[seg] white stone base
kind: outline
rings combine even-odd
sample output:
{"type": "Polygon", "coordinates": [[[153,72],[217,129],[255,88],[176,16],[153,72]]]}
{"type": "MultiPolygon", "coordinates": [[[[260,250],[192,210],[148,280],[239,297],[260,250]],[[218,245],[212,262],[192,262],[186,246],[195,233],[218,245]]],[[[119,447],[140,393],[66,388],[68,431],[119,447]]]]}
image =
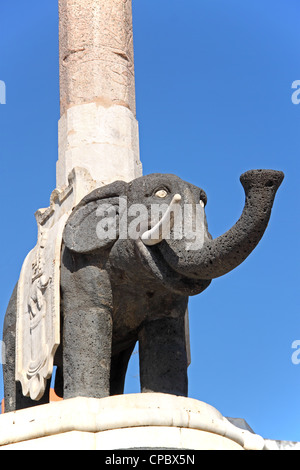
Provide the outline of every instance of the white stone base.
{"type": "Polygon", "coordinates": [[[261,450],[265,447],[263,438],[233,425],[214,408],[197,400],[164,394],[154,394],[150,393],[114,396],[102,399],[84,398],[75,398],[6,414],[0,416],[0,450],[88,450],[151,449],[222,450],[261,450]]]}

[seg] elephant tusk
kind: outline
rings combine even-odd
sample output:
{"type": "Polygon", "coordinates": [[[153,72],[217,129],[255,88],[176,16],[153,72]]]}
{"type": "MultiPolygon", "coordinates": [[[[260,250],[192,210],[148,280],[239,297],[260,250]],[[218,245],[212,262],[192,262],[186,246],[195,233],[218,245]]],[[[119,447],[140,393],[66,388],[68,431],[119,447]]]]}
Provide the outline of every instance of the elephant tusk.
{"type": "Polygon", "coordinates": [[[181,195],[176,194],[173,198],[167,210],[159,222],[151,229],[145,232],[141,237],[141,239],[146,246],[152,246],[158,244],[170,234],[170,230],[174,227],[174,216],[172,216],[172,212],[174,213],[178,205],[181,201],[181,195]]]}

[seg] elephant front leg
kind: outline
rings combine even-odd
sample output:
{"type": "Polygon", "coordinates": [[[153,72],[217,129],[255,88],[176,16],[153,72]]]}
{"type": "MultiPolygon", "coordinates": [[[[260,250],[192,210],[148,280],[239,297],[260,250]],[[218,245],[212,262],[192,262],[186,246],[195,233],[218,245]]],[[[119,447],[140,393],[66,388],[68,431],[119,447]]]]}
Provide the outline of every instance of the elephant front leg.
{"type": "Polygon", "coordinates": [[[110,395],[110,378],[112,331],[111,302],[111,292],[106,273],[96,272],[91,266],[74,273],[68,280],[68,283],[64,285],[63,300],[63,352],[64,398],[84,397],[102,398],[110,395]]]}
{"type": "Polygon", "coordinates": [[[86,308],[82,307],[65,313],[64,324],[64,356],[63,360],[64,382],[64,398],[71,398],[80,396],[98,398],[109,396],[110,390],[111,337],[111,316],[109,311],[105,308],[86,308]]]}
{"type": "Polygon", "coordinates": [[[142,392],[154,392],[167,393],[182,396],[187,396],[188,392],[187,367],[187,358],[185,332],[185,323],[184,318],[163,318],[146,323],[140,332],[139,337],[140,370],[141,386],[142,392]]]}

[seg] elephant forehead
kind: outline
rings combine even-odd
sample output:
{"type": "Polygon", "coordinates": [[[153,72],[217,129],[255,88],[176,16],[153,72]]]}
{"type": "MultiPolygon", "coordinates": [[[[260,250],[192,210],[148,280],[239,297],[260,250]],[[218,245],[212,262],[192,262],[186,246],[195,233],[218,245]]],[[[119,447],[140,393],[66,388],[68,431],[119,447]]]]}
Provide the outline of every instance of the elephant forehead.
{"type": "Polygon", "coordinates": [[[186,187],[196,188],[196,186],[191,185],[183,180],[177,176],[172,174],[167,174],[155,173],[137,179],[130,183],[129,189],[132,194],[138,194],[143,195],[147,197],[152,195],[154,191],[164,188],[168,189],[172,193],[179,192],[183,192],[186,187]]]}

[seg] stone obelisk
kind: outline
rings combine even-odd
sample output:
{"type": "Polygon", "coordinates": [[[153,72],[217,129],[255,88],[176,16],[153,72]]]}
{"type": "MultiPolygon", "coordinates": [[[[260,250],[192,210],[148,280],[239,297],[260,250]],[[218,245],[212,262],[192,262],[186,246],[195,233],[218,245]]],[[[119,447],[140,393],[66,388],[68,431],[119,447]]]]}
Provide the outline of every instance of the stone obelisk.
{"type": "MultiPolygon", "coordinates": [[[[59,32],[60,90],[61,117],[59,123],[59,157],[57,165],[57,189],[60,190],[67,185],[70,172],[76,168],[85,168],[98,187],[119,179],[129,181],[141,175],[142,171],[139,155],[139,146],[138,123],[136,119],[135,86],[133,40],[132,15],[132,0],[59,0],[59,32]]],[[[78,177],[77,185],[85,185],[78,177]]]]}

